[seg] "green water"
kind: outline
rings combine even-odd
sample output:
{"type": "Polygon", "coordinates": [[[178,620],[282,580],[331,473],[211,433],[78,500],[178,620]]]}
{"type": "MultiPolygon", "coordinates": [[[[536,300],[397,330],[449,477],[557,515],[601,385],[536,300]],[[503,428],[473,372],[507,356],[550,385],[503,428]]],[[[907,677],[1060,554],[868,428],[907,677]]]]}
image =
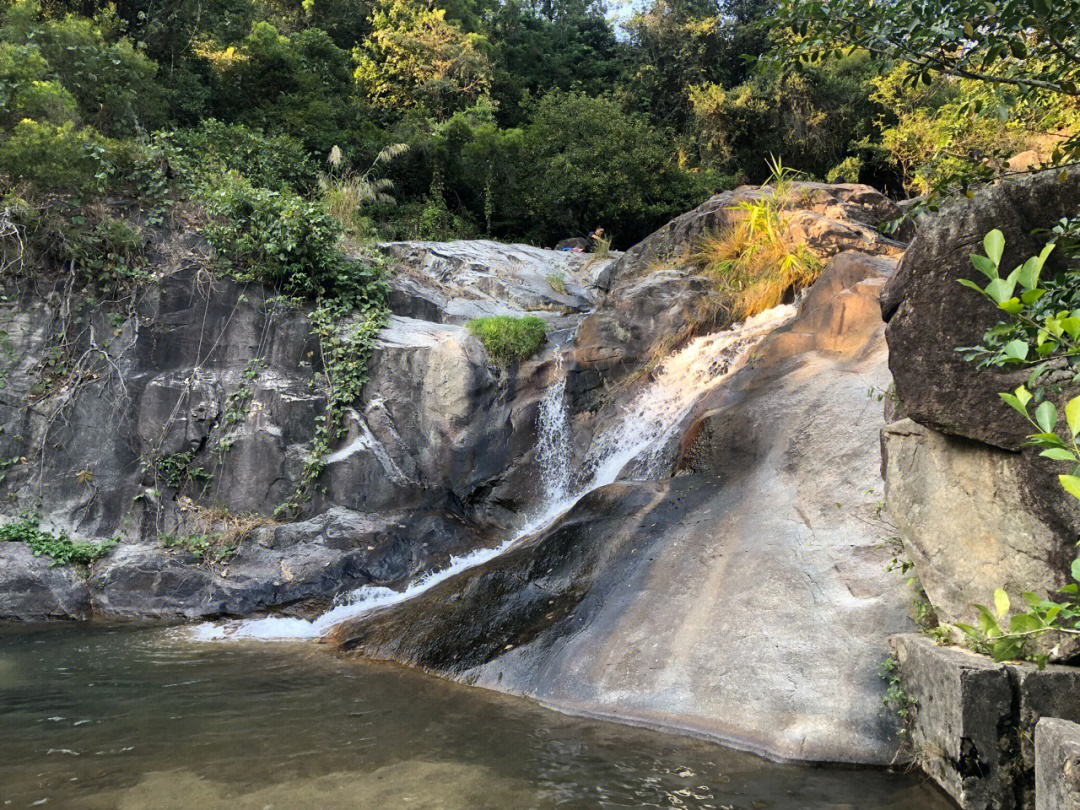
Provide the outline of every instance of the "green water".
{"type": "Polygon", "coordinates": [[[919,776],[780,765],[701,741],[562,716],[524,701],[461,687],[399,668],[336,659],[313,645],[195,644],[162,629],[68,627],[0,633],[0,807],[92,810],[335,810],[339,808],[473,810],[524,808],[736,808],[740,810],[946,810],[950,805],[919,776]]]}

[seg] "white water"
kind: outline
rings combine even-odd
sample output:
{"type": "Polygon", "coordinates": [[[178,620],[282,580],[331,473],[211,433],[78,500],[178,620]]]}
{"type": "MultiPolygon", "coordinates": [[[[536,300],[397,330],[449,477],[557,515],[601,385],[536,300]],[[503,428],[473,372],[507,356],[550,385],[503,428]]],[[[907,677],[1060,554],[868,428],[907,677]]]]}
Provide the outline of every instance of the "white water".
{"type": "Polygon", "coordinates": [[[565,398],[566,379],[563,375],[547,390],[539,406],[537,452],[543,490],[542,502],[528,521],[499,546],[452,558],[448,568],[422,576],[400,592],[383,586],[365,586],[352,591],[327,612],[313,620],[276,617],[219,624],[203,623],[189,630],[194,638],[204,640],[239,638],[270,640],[309,639],[321,636],[343,621],[355,619],[373,610],[407,601],[457,574],[490,561],[569,510],[589,492],[616,481],[625,468],[632,464],[637,479],[655,477],[661,470],[670,443],[697,402],[736,371],[760,339],[792,317],[796,308],[786,305],[766,311],[730,329],[698,338],[664,361],[655,378],[622,411],[613,425],[595,438],[580,473],[574,474],[570,441],[570,427],[565,398]]]}

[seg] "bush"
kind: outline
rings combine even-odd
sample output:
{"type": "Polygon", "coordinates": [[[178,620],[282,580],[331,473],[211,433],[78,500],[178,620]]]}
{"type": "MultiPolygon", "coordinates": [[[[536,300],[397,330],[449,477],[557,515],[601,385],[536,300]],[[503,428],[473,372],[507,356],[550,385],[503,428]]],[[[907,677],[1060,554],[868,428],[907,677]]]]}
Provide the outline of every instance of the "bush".
{"type": "Polygon", "coordinates": [[[337,247],[343,227],[319,203],[309,201],[289,191],[255,187],[248,179],[234,172],[223,175],[217,187],[205,190],[204,198],[208,212],[216,219],[204,232],[209,242],[239,278],[250,278],[274,286],[286,294],[309,298],[332,295],[352,282],[344,258],[337,247]]]}
{"type": "Polygon", "coordinates": [[[225,172],[236,172],[246,177],[253,186],[280,189],[288,187],[294,190],[308,189],[314,186],[318,170],[316,163],[298,140],[288,135],[265,135],[262,131],[237,124],[227,124],[208,118],[198,129],[180,130],[158,134],[156,141],[172,168],[186,185],[194,188],[208,182],[215,183],[217,178],[225,172]]]}
{"type": "Polygon", "coordinates": [[[66,188],[79,189],[91,184],[106,185],[113,170],[113,158],[124,156],[124,151],[117,143],[104,138],[88,127],[77,128],[71,121],[58,126],[50,123],[25,119],[18,123],[6,140],[0,139],[0,171],[17,178],[27,180],[42,189],[66,188]]]}
{"type": "Polygon", "coordinates": [[[65,565],[71,563],[86,565],[108,554],[120,541],[116,538],[111,538],[98,543],[79,541],[74,541],[64,533],[55,534],[39,528],[38,518],[32,517],[0,526],[0,542],[22,542],[28,545],[35,556],[47,555],[53,559],[49,566],[65,565]]]}
{"type": "Polygon", "coordinates": [[[107,42],[104,31],[117,21],[106,13],[99,19],[91,20],[70,15],[60,19],[40,19],[39,5],[29,0],[21,0],[10,7],[3,16],[0,39],[19,44],[30,42],[49,66],[52,76],[76,99],[82,120],[108,135],[119,136],[128,134],[135,128],[153,129],[166,121],[165,93],[156,80],[157,65],[137,49],[125,38],[107,42]]]}
{"type": "Polygon", "coordinates": [[[470,320],[467,325],[468,330],[480,339],[491,356],[500,362],[505,363],[524,360],[534,355],[546,341],[546,323],[536,316],[514,317],[508,316],[493,316],[470,320]]]}
{"type": "Polygon", "coordinates": [[[750,317],[780,304],[791,291],[803,288],[814,282],[822,270],[820,262],[803,244],[795,244],[786,235],[786,222],[782,212],[787,183],[784,169],[775,163],[773,197],[738,206],[744,216],[740,221],[723,231],[705,236],[693,258],[700,271],[715,279],[722,302],[736,320],[750,317]]]}

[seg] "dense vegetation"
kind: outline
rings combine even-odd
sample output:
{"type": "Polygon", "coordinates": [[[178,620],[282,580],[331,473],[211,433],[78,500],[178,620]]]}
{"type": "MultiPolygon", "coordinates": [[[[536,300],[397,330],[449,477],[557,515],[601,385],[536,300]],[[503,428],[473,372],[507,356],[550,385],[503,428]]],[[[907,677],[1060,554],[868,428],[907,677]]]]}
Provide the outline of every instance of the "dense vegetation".
{"type": "MultiPolygon", "coordinates": [[[[410,0],[303,0],[221,0],[160,5],[138,0],[0,0],[0,194],[40,246],[114,286],[139,279],[146,232],[179,198],[199,200],[215,223],[207,232],[227,263],[262,268],[267,279],[308,295],[326,281],[295,278],[294,268],[315,262],[336,244],[338,228],[361,240],[370,236],[445,238],[482,234],[545,243],[604,227],[622,248],[718,189],[765,178],[770,154],[811,178],[867,181],[895,193],[924,192],[974,166],[981,174],[1001,168],[1011,151],[1071,149],[1076,113],[1074,75],[1051,47],[1032,47],[1033,79],[1022,83],[1013,64],[975,72],[968,52],[959,67],[912,59],[818,14],[820,4],[766,0],[654,0],[617,25],[601,3],[584,0],[446,0],[441,7],[410,0]],[[56,204],[59,193],[83,209],[93,197],[127,195],[138,203],[127,214],[74,212],[56,204]]],[[[1015,36],[982,51],[1004,62],[1028,46],[1015,36]]]]}

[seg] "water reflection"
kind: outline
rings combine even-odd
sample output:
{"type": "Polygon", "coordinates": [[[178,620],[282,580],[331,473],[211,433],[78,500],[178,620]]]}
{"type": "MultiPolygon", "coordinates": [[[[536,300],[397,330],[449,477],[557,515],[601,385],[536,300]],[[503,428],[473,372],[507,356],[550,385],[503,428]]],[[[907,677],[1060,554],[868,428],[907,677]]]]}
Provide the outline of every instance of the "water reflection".
{"type": "Polygon", "coordinates": [[[919,778],[874,772],[800,768],[774,764],[703,742],[563,716],[515,699],[459,687],[403,669],[336,659],[310,646],[221,645],[188,643],[160,630],[70,627],[0,634],[0,806],[123,810],[286,810],[354,808],[422,808],[433,810],[504,810],[508,808],[734,808],[741,810],[944,810],[950,806],[919,778]]]}

